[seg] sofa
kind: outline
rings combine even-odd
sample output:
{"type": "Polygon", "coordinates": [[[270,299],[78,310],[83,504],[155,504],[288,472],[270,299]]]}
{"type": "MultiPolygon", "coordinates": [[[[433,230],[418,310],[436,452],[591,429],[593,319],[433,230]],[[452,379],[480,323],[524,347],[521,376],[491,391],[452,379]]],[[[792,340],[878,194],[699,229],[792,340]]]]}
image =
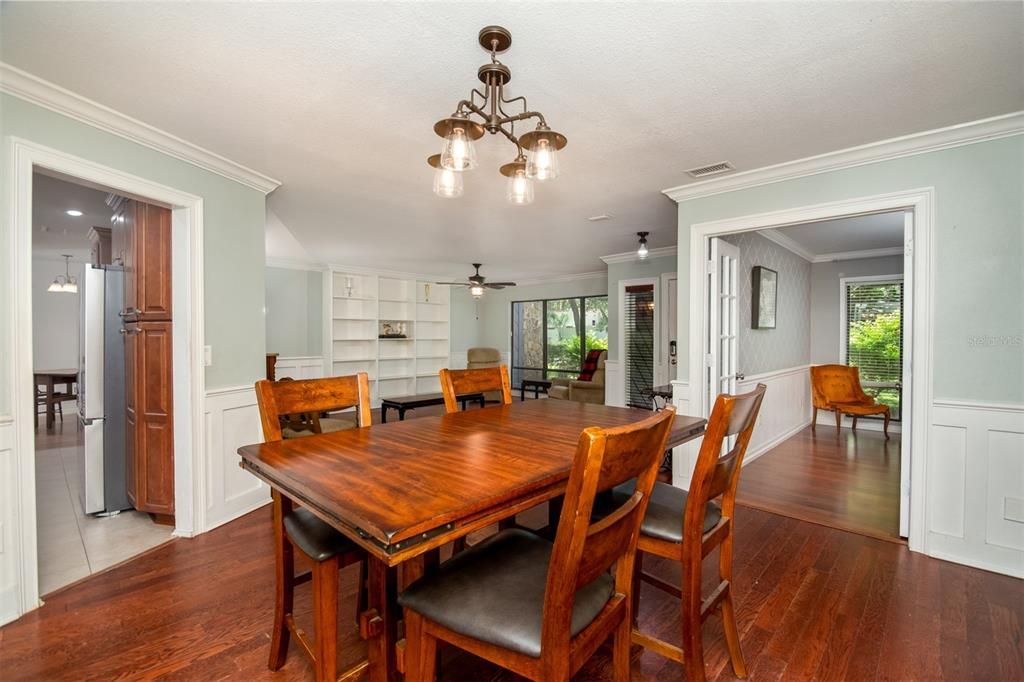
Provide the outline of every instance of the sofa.
{"type": "Polygon", "coordinates": [[[575,401],[584,403],[605,404],[605,368],[607,356],[607,350],[600,351],[590,351],[585,361],[583,370],[577,379],[556,378],[551,380],[552,384],[548,391],[549,398],[575,401]]]}

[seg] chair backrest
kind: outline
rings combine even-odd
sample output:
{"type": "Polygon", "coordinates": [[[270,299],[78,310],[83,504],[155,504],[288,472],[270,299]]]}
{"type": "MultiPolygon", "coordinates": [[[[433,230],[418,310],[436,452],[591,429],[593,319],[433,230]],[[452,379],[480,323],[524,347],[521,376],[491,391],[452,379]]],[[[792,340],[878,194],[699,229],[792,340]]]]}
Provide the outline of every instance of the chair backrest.
{"type": "Polygon", "coordinates": [[[281,417],[287,415],[318,414],[325,412],[356,407],[357,426],[364,427],[371,425],[370,398],[367,373],[319,379],[275,381],[261,380],[256,383],[256,392],[265,442],[282,441],[281,417]]]}
{"type": "Polygon", "coordinates": [[[591,349],[587,354],[577,380],[584,381],[592,381],[603,384],[607,354],[607,350],[601,350],[591,349]]]}
{"type": "MultiPolygon", "coordinates": [[[[700,548],[703,532],[707,502],[722,496],[722,519],[732,519],[738,481],[743,459],[753,431],[766,388],[765,384],[758,384],[753,391],[739,395],[720,394],[717,398],[707,425],[689,488],[683,522],[683,547],[700,548]],[[729,436],[738,435],[732,448],[725,455],[721,454],[723,444],[729,436]]],[[[696,557],[702,557],[701,552],[697,548],[696,557]]]]}
{"type": "Polygon", "coordinates": [[[815,408],[829,408],[832,403],[857,402],[867,398],[861,386],[859,376],[859,367],[836,364],[811,366],[810,371],[812,390],[812,397],[815,408]]]}
{"type": "Polygon", "coordinates": [[[467,350],[467,368],[471,369],[489,367],[498,367],[501,363],[501,354],[499,350],[495,348],[483,347],[475,347],[467,350]]]}
{"type": "Polygon", "coordinates": [[[510,381],[506,364],[501,364],[494,367],[460,370],[440,369],[439,376],[447,414],[459,411],[457,397],[463,395],[495,391],[501,393],[501,403],[506,404],[512,403],[510,381]]]}
{"type": "Polygon", "coordinates": [[[631,588],[632,573],[640,526],[647,508],[675,414],[675,409],[670,407],[636,423],[610,429],[588,428],[581,432],[568,482],[547,576],[542,628],[542,656],[568,656],[573,606],[577,590],[615,566],[615,590],[627,595],[631,588]],[[632,479],[637,481],[633,494],[623,503],[597,522],[591,521],[595,494],[632,479]]]}

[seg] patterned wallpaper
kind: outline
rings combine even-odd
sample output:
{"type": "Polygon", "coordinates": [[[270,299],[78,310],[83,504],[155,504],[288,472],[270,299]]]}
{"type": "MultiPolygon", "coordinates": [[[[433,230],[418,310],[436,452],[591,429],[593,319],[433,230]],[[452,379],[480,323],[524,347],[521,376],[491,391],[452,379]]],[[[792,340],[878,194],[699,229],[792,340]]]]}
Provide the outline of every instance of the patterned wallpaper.
{"type": "Polygon", "coordinates": [[[810,300],[811,264],[798,256],[754,232],[723,236],[724,240],[740,248],[740,301],[739,370],[749,376],[810,363],[810,300]],[[759,265],[778,271],[777,325],[775,329],[751,329],[752,268],[759,265]]]}

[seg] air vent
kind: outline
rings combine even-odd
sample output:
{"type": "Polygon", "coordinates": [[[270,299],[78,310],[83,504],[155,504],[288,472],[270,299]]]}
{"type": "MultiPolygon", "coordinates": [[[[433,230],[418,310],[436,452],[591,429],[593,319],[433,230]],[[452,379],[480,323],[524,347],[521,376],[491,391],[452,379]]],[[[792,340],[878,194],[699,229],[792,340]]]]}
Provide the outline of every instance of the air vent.
{"type": "Polygon", "coordinates": [[[729,162],[720,162],[692,169],[686,171],[689,175],[695,178],[701,178],[736,170],[729,162]]]}

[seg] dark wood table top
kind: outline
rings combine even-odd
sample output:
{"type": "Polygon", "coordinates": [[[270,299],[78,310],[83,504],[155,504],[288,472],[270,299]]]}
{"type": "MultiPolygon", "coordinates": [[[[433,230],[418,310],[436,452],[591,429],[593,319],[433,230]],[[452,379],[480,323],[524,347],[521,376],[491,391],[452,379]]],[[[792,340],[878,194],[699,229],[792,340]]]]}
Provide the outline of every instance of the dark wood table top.
{"type": "MultiPolygon", "coordinates": [[[[425,394],[384,398],[383,397],[382,404],[393,405],[407,407],[426,406],[444,404],[443,393],[425,394]]],[[[473,393],[471,394],[460,395],[456,398],[461,401],[479,400],[483,395],[479,393],[473,393]]]]}
{"type": "MultiPolygon", "coordinates": [[[[504,405],[277,442],[240,447],[241,466],[312,511],[391,566],[415,555],[563,493],[580,431],[589,426],[610,427],[634,422],[649,415],[648,411],[572,402],[548,400],[504,405]]],[[[670,446],[700,436],[706,423],[703,418],[678,416],[670,436],[670,446]]]]}

